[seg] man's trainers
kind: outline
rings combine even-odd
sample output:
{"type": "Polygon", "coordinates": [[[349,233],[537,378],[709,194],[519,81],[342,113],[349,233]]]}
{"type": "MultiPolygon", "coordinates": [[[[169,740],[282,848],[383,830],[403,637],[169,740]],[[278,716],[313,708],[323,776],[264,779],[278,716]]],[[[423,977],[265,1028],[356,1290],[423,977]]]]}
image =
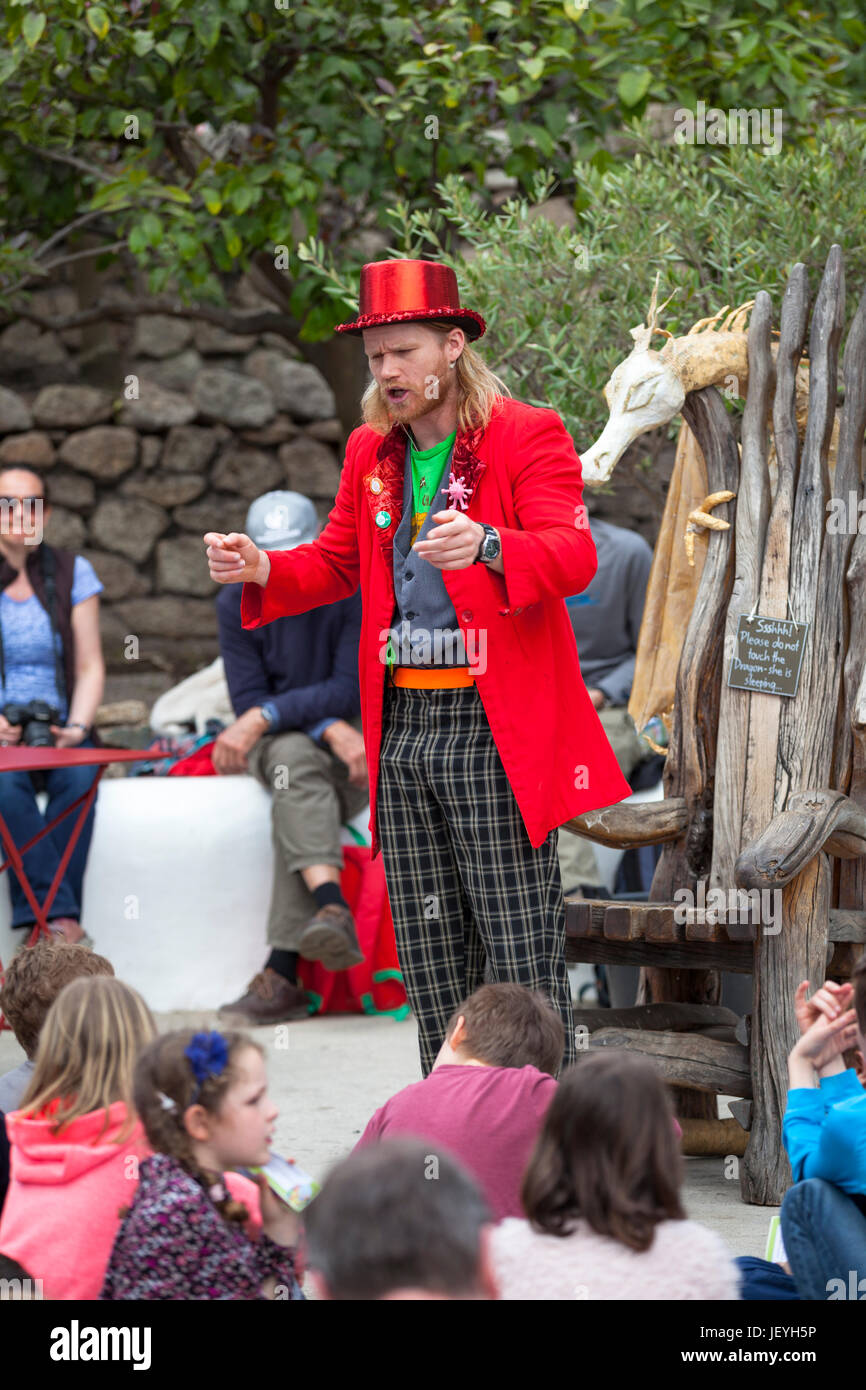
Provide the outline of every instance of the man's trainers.
{"type": "Polygon", "coordinates": [[[310,1012],[309,998],[306,992],[269,967],[265,967],[251,982],[245,995],[236,1001],[221,1007],[218,1012],[218,1017],[226,1021],[249,1026],[257,1026],[281,1022],[308,1016],[310,1012]]]}
{"type": "Polygon", "coordinates": [[[306,927],[297,948],[299,953],[304,959],[318,961],[327,969],[333,971],[345,970],[361,963],[364,959],[358,940],[353,916],[349,908],[343,904],[329,903],[317,911],[306,927]]]}

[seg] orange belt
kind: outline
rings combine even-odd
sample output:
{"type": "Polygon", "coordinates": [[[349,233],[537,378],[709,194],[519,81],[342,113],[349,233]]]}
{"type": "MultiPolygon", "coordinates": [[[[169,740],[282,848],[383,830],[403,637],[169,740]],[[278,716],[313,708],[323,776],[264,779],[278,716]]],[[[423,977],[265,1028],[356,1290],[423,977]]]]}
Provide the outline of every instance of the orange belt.
{"type": "Polygon", "coordinates": [[[393,684],[400,687],[421,689],[440,688],[455,688],[471,686],[475,678],[466,667],[443,667],[436,669],[417,669],[409,667],[395,667],[392,673],[393,684]]]}

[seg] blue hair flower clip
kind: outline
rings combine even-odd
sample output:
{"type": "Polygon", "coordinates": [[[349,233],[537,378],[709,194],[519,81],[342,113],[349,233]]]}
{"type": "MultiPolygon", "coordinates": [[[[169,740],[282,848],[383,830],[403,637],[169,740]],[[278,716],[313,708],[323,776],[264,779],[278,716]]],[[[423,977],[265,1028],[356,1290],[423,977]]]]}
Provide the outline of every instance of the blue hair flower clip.
{"type": "Polygon", "coordinates": [[[196,1095],[209,1077],[221,1075],[228,1062],[228,1048],[224,1038],[219,1032],[197,1032],[183,1053],[190,1062],[197,1082],[196,1095]]]}

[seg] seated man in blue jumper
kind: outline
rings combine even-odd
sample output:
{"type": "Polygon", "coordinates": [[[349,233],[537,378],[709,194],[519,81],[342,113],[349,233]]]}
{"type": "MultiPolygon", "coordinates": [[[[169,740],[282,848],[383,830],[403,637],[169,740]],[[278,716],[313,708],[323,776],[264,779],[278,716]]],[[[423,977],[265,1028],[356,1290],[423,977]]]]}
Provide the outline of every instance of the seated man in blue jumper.
{"type": "MultiPolygon", "coordinates": [[[[212,757],[218,775],[251,772],[271,792],[274,871],[268,925],[269,958],[241,998],[219,1010],[226,1022],[256,1026],[308,1015],[308,997],[295,978],[297,959],[320,960],[329,970],[345,970],[363,961],[351,912],[341,893],[341,823],[358,814],[368,802],[369,790],[360,717],[358,661],[361,615],[360,590],[347,599],[295,616],[283,617],[259,629],[243,630],[240,616],[241,586],[224,586],[216,597],[220,646],[236,721],[217,738],[212,757]]],[[[288,549],[314,540],[320,528],[313,503],[296,492],[273,492],[256,499],[250,508],[244,529],[261,548],[271,550],[288,549]]]]}
{"type": "MultiPolygon", "coordinates": [[[[589,526],[596,546],[598,565],[596,573],[584,591],[565,600],[577,644],[580,666],[588,691],[624,776],[628,779],[639,762],[650,754],[650,749],[638,735],[627,709],[632,688],[638,641],[652,559],[652,549],[638,533],[591,516],[589,526]]],[[[560,828],[558,838],[558,853],[564,893],[568,894],[582,888],[590,898],[604,893],[592,841],[560,828]]]]}
{"type": "Polygon", "coordinates": [[[782,1233],[787,1256],[800,1298],[816,1300],[866,1298],[866,1093],[854,1069],[844,1067],[842,1053],[853,1047],[866,1052],[866,960],[859,961],[849,985],[827,981],[807,1002],[808,981],[800,983],[794,1003],[802,1035],[788,1056],[789,1088],[782,1138],[790,1160],[795,1184],[785,1196],[781,1214],[782,1233]]]}

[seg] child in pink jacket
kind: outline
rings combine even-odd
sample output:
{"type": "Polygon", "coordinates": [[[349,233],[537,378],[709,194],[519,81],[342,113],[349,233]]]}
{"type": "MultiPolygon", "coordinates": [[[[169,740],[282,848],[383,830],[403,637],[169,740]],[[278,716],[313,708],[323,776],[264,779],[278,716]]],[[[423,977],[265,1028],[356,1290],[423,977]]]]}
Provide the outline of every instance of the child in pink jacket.
{"type": "Polygon", "coordinates": [[[147,1155],[139,1122],[131,1123],[125,1102],[119,1101],[108,1107],[90,1111],[57,1132],[58,1106],[52,1102],[35,1117],[24,1109],[7,1116],[7,1130],[11,1147],[12,1178],[0,1228],[0,1249],[21,1263],[33,1277],[41,1278],[45,1299],[91,1299],[97,1297],[120,1217],[118,1212],[130,1201],[140,1160],[147,1155]]]}
{"type": "MultiPolygon", "coordinates": [[[[132,1077],[137,1056],[157,1033],[148,1006],[134,990],[111,976],[77,979],[65,987],[50,1009],[41,1032],[33,1076],[19,1110],[6,1116],[11,1162],[10,1185],[0,1221],[0,1252],[21,1264],[33,1278],[41,1280],[44,1299],[97,1299],[122,1215],[130,1207],[138,1182],[140,1161],[151,1153],[132,1101],[132,1077]]],[[[238,1175],[236,1195],[251,1209],[254,1229],[259,1221],[256,1185],[238,1175]]]]}

